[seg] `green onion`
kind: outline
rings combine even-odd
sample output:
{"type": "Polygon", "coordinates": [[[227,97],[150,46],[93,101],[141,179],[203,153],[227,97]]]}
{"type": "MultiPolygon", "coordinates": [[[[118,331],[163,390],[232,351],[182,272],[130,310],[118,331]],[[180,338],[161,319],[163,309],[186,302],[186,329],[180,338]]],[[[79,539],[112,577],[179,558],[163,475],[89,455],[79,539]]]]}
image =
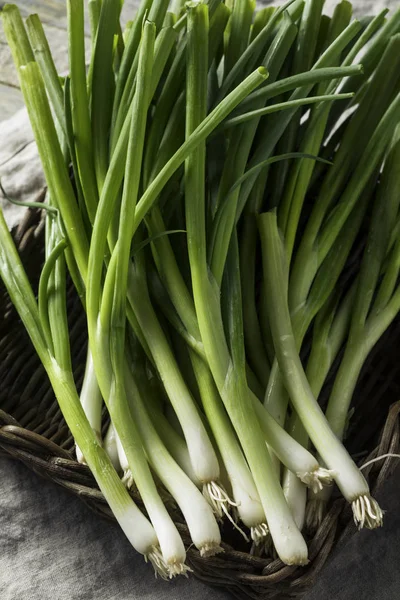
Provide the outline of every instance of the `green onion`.
{"type": "Polygon", "coordinates": [[[372,528],[381,525],[382,513],[376,501],[370,497],[367,483],[340,442],[330,428],[320,408],[316,402],[300,361],[291,324],[287,298],[288,288],[286,259],[277,224],[276,213],[265,213],[259,217],[260,234],[263,246],[263,263],[269,294],[270,324],[278,361],[289,394],[294,407],[315,446],[327,466],[332,470],[336,482],[344,496],[352,505],[354,518],[361,527],[365,524],[372,528]]]}
{"type": "MultiPolygon", "coordinates": [[[[87,420],[76,391],[72,373],[68,368],[69,358],[69,350],[68,337],[62,340],[61,352],[59,356],[52,355],[47,348],[40,321],[39,311],[31,288],[1,211],[0,212],[1,241],[0,246],[0,274],[27,330],[49,378],[65,419],[91,470],[99,486],[124,533],[136,550],[144,555],[146,559],[150,560],[160,575],[166,576],[166,568],[162,560],[158,547],[158,541],[153,528],[131,499],[106,454],[100,445],[87,420]]],[[[58,306],[62,310],[57,314],[62,317],[62,324],[66,327],[65,300],[65,291],[58,287],[56,297],[51,301],[55,310],[58,306]]],[[[56,326],[60,325],[58,319],[56,326]]]]}
{"type": "Polygon", "coordinates": [[[108,504],[131,543],[164,579],[189,573],[180,527],[185,523],[195,551],[207,557],[220,553],[227,528],[237,528],[250,552],[277,556],[288,565],[306,565],[309,550],[300,530],[318,526],[331,499],[332,478],[351,505],[356,524],[372,528],[382,524],[382,513],[364,478],[341,443],[350,418],[359,375],[369,353],[400,311],[399,163],[400,157],[400,12],[352,20],[352,6],[345,0],[337,4],[331,17],[323,14],[323,0],[290,0],[282,6],[256,10],[253,0],[190,2],[159,0],[143,0],[123,30],[120,23],[121,2],[90,0],[91,58],[85,65],[85,17],[82,0],[67,0],[70,73],[59,77],[38,15],[28,17],[26,28],[15,5],[2,8],[4,30],[16,66],[48,187],[45,204],[14,202],[45,211],[45,256],[36,299],[3,218],[0,214],[0,274],[45,369],[75,443],[77,461],[88,464],[108,504]],[[83,384],[79,396],[72,371],[66,277],[70,276],[85,311],[89,340],[83,384]],[[333,383],[326,414],[320,406],[327,381],[333,383]],[[148,518],[135,506],[126,488],[136,491],[148,518]]]}

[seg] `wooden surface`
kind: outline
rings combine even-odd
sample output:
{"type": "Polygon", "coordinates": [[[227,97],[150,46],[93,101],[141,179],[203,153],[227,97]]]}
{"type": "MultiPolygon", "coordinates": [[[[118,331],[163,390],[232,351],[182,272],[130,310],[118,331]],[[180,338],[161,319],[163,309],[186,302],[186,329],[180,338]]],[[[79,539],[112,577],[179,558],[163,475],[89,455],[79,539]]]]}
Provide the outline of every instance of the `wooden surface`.
{"type": "MultiPolygon", "coordinates": [[[[67,32],[66,0],[14,0],[21,12],[23,19],[36,12],[41,19],[58,71],[62,73],[68,71],[67,32]]],[[[19,87],[18,77],[13,63],[10,51],[7,45],[2,27],[0,25],[0,122],[12,116],[17,110],[23,106],[23,99],[19,87]]],[[[124,24],[134,16],[139,0],[125,0],[122,15],[122,23],[124,24]]],[[[85,29],[87,36],[87,52],[89,52],[90,44],[89,32],[90,33],[89,21],[86,10],[86,18],[85,29]]],[[[84,5],[87,6],[87,0],[84,5]]]]}

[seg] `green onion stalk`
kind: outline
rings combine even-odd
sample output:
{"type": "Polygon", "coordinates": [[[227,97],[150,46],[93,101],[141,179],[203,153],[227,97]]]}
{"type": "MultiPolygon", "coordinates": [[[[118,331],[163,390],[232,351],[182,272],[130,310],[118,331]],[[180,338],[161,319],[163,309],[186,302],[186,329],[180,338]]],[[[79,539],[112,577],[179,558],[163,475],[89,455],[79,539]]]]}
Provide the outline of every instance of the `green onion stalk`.
{"type": "Polygon", "coordinates": [[[277,224],[276,212],[260,214],[259,225],[263,251],[263,263],[269,296],[269,318],[277,359],[292,403],[314,445],[327,467],[333,471],[334,478],[343,495],[352,506],[354,518],[360,526],[375,527],[382,525],[383,514],[377,502],[370,495],[367,482],[331,428],[322,411],[315,399],[303,369],[298,353],[291,323],[288,302],[288,270],[285,253],[277,224]]]}
{"type": "MultiPolygon", "coordinates": [[[[152,467],[161,481],[177,503],[184,517],[194,544],[202,556],[212,556],[223,551],[220,545],[221,539],[220,532],[210,504],[196,486],[178,465],[168,451],[156,430],[144,405],[129,368],[125,369],[126,387],[128,391],[131,409],[139,428],[146,452],[152,467]]],[[[180,572],[184,574],[188,569],[183,563],[179,563],[180,572]]]]}
{"type": "MultiPolygon", "coordinates": [[[[316,317],[313,329],[313,336],[310,354],[307,364],[306,373],[313,395],[317,400],[333,364],[348,334],[355,291],[355,283],[341,299],[342,293],[339,287],[335,288],[330,297],[316,317]]],[[[311,530],[310,519],[310,500],[307,505],[307,490],[288,468],[283,470],[282,483],[286,499],[301,530],[305,522],[307,523],[307,530],[311,530]]],[[[289,419],[288,430],[292,437],[306,448],[309,444],[308,434],[297,414],[294,410],[289,419]]],[[[319,497],[330,493],[328,488],[309,488],[309,497],[319,497]]]]}
{"type": "MultiPolygon", "coordinates": [[[[87,289],[87,308],[89,332],[89,342],[99,386],[119,438],[129,466],[129,474],[125,472],[125,479],[129,480],[131,474],[157,533],[162,553],[169,575],[173,576],[185,571],[185,549],[180,536],[158,492],[144,452],[139,432],[131,414],[125,387],[124,372],[125,327],[126,319],[126,296],[130,251],[130,232],[133,212],[127,213],[127,208],[132,201],[134,206],[138,190],[138,179],[137,174],[140,170],[149,96],[154,47],[155,27],[153,23],[145,22],[139,52],[138,81],[134,98],[127,153],[125,182],[120,213],[119,237],[108,266],[102,297],[95,297],[90,275],[93,270],[93,242],[90,248],[88,274],[90,284],[87,289]]],[[[101,197],[92,233],[92,242],[101,230],[101,197]]],[[[107,179],[102,189],[107,189],[107,179]]]]}
{"type": "MultiPolygon", "coordinates": [[[[85,244],[86,237],[82,222],[75,208],[75,202],[70,200],[73,195],[72,189],[57,141],[51,116],[40,75],[35,64],[31,63],[20,69],[22,86],[30,114],[32,124],[50,190],[54,197],[57,197],[58,207],[61,211],[69,241],[73,249],[82,278],[85,282],[88,270],[87,260],[88,250],[85,244]]],[[[142,449],[141,443],[136,443],[129,437],[129,451],[136,457],[131,463],[136,465],[141,483],[141,494],[147,498],[147,508],[156,523],[157,531],[162,540],[165,562],[158,553],[154,554],[154,564],[164,576],[182,572],[182,567],[175,567],[174,561],[169,570],[166,565],[170,560],[175,561],[177,553],[180,561],[184,562],[185,552],[181,539],[157,492],[142,449]]],[[[110,409],[113,398],[113,389],[103,388],[103,395],[110,409]]],[[[86,461],[89,460],[77,437],[76,439],[86,461]]],[[[131,420],[131,433],[135,432],[133,421],[131,420]]],[[[129,421],[122,418],[120,422],[124,423],[129,421]]],[[[121,410],[126,417],[129,412],[121,410]]],[[[95,355],[91,353],[95,362],[95,355]]]]}
{"type": "MultiPolygon", "coordinates": [[[[153,254],[161,276],[179,316],[187,329],[184,338],[189,340],[191,359],[194,366],[201,397],[206,414],[213,410],[223,418],[217,405],[220,401],[218,393],[208,382],[211,372],[202,365],[206,358],[200,336],[193,303],[188,290],[180,274],[170,246],[166,236],[160,237],[153,243],[156,248],[153,254]]],[[[250,393],[252,400],[266,439],[275,453],[286,467],[292,470],[303,481],[311,487],[320,487],[322,482],[329,483],[331,479],[329,472],[321,468],[315,458],[301,445],[296,443],[287,433],[269,414],[254,395],[250,393]]],[[[224,431],[224,441],[219,441],[221,435],[217,432],[219,419],[210,412],[208,419],[214,431],[214,435],[220,448],[226,466],[230,472],[226,462],[233,453],[233,446],[227,442],[230,432],[224,431]],[[224,451],[229,447],[229,452],[224,451]]],[[[231,471],[232,479],[237,479],[238,473],[234,477],[231,471]]],[[[239,464],[239,459],[233,463],[228,461],[232,464],[239,464]]],[[[226,426],[221,423],[221,427],[225,430],[226,426]]]]}
{"type": "MultiPolygon", "coordinates": [[[[389,247],[392,234],[398,220],[399,202],[397,191],[399,182],[398,163],[400,155],[399,128],[397,128],[390,148],[386,157],[374,204],[368,238],[362,261],[354,299],[354,309],[351,316],[350,330],[343,357],[340,364],[329,399],[326,411],[326,417],[338,439],[343,439],[346,429],[351,401],[362,368],[368,355],[400,310],[399,299],[399,292],[397,283],[399,270],[399,244],[389,247]]],[[[308,511],[308,523],[310,529],[315,529],[323,517],[330,494],[326,491],[310,497],[308,511]]],[[[368,511],[364,517],[367,522],[374,518],[368,511]]]]}
{"type": "MultiPolygon", "coordinates": [[[[67,164],[70,153],[77,177],[76,182],[80,203],[83,197],[86,203],[81,209],[86,217],[88,214],[93,222],[98,199],[95,187],[95,181],[91,179],[90,123],[87,105],[86,82],[86,77],[83,48],[77,41],[82,34],[83,22],[82,4],[76,3],[70,3],[68,13],[70,21],[69,26],[69,48],[71,69],[66,92],[71,105],[70,109],[71,119],[70,124],[64,111],[68,112],[64,102],[64,94],[41,23],[37,15],[33,15],[27,19],[28,33],[36,59],[41,71],[57,121],[61,148],[68,139],[69,147],[66,158],[67,164]],[[83,173],[79,178],[78,172],[83,173]]],[[[80,394],[81,402],[89,422],[101,442],[102,399],[95,375],[90,351],[88,351],[83,384],[80,394]]],[[[77,462],[84,462],[84,458],[80,449],[76,446],[77,462]]]]}
{"type": "MultiPolygon", "coordinates": [[[[143,194],[136,207],[134,233],[170,177],[179,167],[192,150],[207,137],[238,104],[266,78],[258,69],[245,80],[210,113],[165,165],[143,194]]],[[[94,229],[90,251],[89,264],[88,312],[89,334],[95,340],[92,344],[98,343],[97,337],[97,321],[96,317],[101,281],[101,264],[94,258],[102,254],[107,239],[104,233],[107,229],[115,202],[115,196],[112,192],[121,181],[122,175],[119,155],[126,146],[125,136],[121,134],[115,151],[112,157],[112,162],[104,185],[96,218],[97,225],[94,229]]],[[[150,303],[141,302],[142,317],[155,328],[156,335],[155,339],[162,340],[160,329],[154,318],[150,303]]],[[[172,362],[172,370],[169,351],[165,356],[169,357],[167,366],[161,357],[159,365],[170,370],[166,380],[171,385],[172,393],[176,393],[175,381],[169,377],[174,373],[180,377],[172,362]]],[[[128,297],[131,305],[141,301],[140,294],[135,295],[133,289],[128,287],[128,297]]],[[[109,281],[109,287],[113,290],[113,282],[110,274],[109,281]]],[[[197,457],[193,457],[193,467],[197,466],[196,461],[197,457]]],[[[148,334],[148,342],[153,337],[148,334]]],[[[165,343],[163,348],[167,350],[165,343]]]]}
{"type": "MultiPolygon", "coordinates": [[[[294,334],[298,349],[299,349],[307,329],[315,314],[317,322],[325,313],[323,303],[329,293],[334,296],[338,293],[335,286],[347,260],[351,249],[362,224],[365,213],[371,194],[366,192],[363,198],[353,212],[338,238],[325,262],[321,267],[312,287],[304,309],[292,317],[294,334]]],[[[309,378],[311,388],[317,399],[329,366],[321,359],[321,364],[316,375],[312,361],[309,378]]],[[[299,418],[293,414],[291,424],[293,437],[304,446],[307,444],[307,436],[299,418]]],[[[275,400],[280,398],[280,405],[282,412],[287,403],[286,389],[277,398],[275,389],[275,400]]],[[[322,332],[322,341],[315,335],[313,345],[319,347],[323,356],[321,345],[326,335],[322,332]]],[[[286,497],[289,498],[290,488],[287,480],[286,485],[286,497]]],[[[322,494],[326,492],[315,487],[313,492],[322,494]]],[[[331,348],[330,359],[333,360],[335,354],[331,348]]],[[[318,353],[313,355],[313,360],[318,360],[318,353]]],[[[327,298],[328,306],[331,302],[331,298],[327,298]]],[[[335,346],[335,353],[341,348],[335,346]]],[[[340,323],[344,320],[338,317],[340,323]]],[[[293,479],[289,473],[288,479],[293,479]]],[[[319,332],[319,325],[315,331],[319,332]]],[[[298,487],[295,481],[293,486],[298,487]]],[[[296,508],[299,512],[299,503],[296,508]]],[[[279,377],[275,380],[279,381],[279,377]]]]}
{"type": "MultiPolygon", "coordinates": [[[[286,409],[279,398],[285,398],[286,394],[280,378],[276,360],[272,370],[272,377],[270,378],[266,393],[266,404],[274,417],[283,425],[285,417],[286,409]],[[278,397],[278,401],[270,400],[278,397]]],[[[335,61],[340,52],[358,31],[357,23],[353,23],[331,44],[314,66],[315,71],[326,65],[335,61]]],[[[257,156],[266,157],[273,147],[273,145],[279,137],[275,138],[275,132],[280,136],[285,126],[285,121],[282,120],[282,129],[278,129],[277,124],[274,124],[275,129],[272,133],[268,131],[265,136],[262,137],[263,141],[257,156]]],[[[241,201],[239,198],[239,212],[243,209],[246,196],[249,192],[255,180],[256,174],[254,174],[242,185],[241,194],[245,198],[241,201]]],[[[299,90],[291,97],[296,99],[296,95],[300,93],[304,94],[303,90],[299,90]]],[[[253,158],[250,165],[256,167],[255,158],[253,158]]],[[[297,103],[297,99],[293,101],[295,106],[297,103]]],[[[325,105],[323,109],[326,113],[325,105]]],[[[290,107],[290,101],[287,106],[290,107]]],[[[265,111],[261,110],[260,114],[265,111]]],[[[257,111],[254,112],[256,117],[257,111]]],[[[266,114],[269,107],[267,107],[266,114]]]]}
{"type": "MultiPolygon", "coordinates": [[[[154,256],[161,277],[169,292],[180,317],[187,328],[189,336],[193,340],[189,345],[202,355],[202,345],[199,339],[199,333],[196,319],[193,310],[192,300],[179,273],[179,269],[174,261],[173,254],[166,237],[160,237],[163,225],[160,213],[153,210],[152,218],[147,221],[150,233],[154,234],[156,232],[159,237],[155,243],[156,249],[154,256]]],[[[300,446],[293,445],[285,432],[278,427],[274,427],[272,421],[263,409],[262,418],[264,426],[272,440],[278,454],[283,457],[284,462],[312,486],[316,479],[331,481],[328,473],[320,469],[318,464],[311,454],[306,451],[300,446]]],[[[224,426],[225,432],[219,435],[215,428],[217,419],[210,416],[209,420],[213,427],[216,439],[222,441],[219,445],[222,455],[227,457],[232,456],[232,451],[224,452],[229,434],[224,426]],[[220,435],[225,435],[223,443],[220,435]]],[[[215,391],[203,394],[203,402],[205,409],[210,403],[210,398],[216,398],[215,391]]],[[[200,389],[204,388],[201,381],[205,378],[206,372],[198,381],[200,389]]],[[[243,498],[238,504],[244,506],[243,498]]],[[[233,465],[233,461],[229,460],[230,464],[233,465]]],[[[234,479],[238,480],[237,473],[234,479]]],[[[238,508],[239,515],[242,510],[238,508]]],[[[235,461],[236,466],[240,461],[235,461]]],[[[229,469],[225,461],[225,466],[229,469]]],[[[215,402],[219,401],[218,397],[215,402]]]]}
{"type": "MultiPolygon", "coordinates": [[[[290,564],[303,564],[307,559],[307,548],[291,517],[278,482],[272,470],[269,455],[263,440],[260,427],[252,408],[248,393],[246,376],[239,377],[233,366],[226,343],[220,312],[219,294],[210,277],[207,265],[205,233],[205,172],[205,144],[198,146],[196,151],[187,157],[185,171],[186,218],[188,246],[194,301],[204,348],[215,382],[240,441],[254,478],[277,551],[283,560],[290,564]],[[288,532],[287,536],[282,537],[281,533],[283,529],[288,532]]],[[[186,135],[189,137],[204,117],[207,95],[207,62],[202,60],[198,41],[204,39],[207,29],[207,9],[205,5],[190,6],[189,15],[189,28],[190,34],[188,48],[186,135]]]]}
{"type": "MultiPolygon", "coordinates": [[[[57,206],[63,217],[64,226],[69,243],[73,249],[76,260],[82,279],[86,281],[87,271],[87,259],[88,251],[85,231],[73,198],[73,193],[56,135],[41,77],[36,63],[30,63],[26,66],[20,68],[21,82],[23,91],[49,188],[52,197],[57,198],[57,206]]],[[[71,387],[72,374],[66,375],[59,368],[54,366],[56,376],[52,370],[49,375],[55,392],[59,389],[61,395],[60,404],[68,402],[67,393],[72,394],[71,387]]],[[[158,541],[153,528],[151,528],[153,539],[152,543],[145,552],[161,575],[167,576],[168,569],[158,549],[158,541]]],[[[91,466],[91,451],[87,449],[88,444],[86,440],[81,443],[82,435],[74,436],[86,462],[91,466]]],[[[170,522],[173,533],[176,529],[167,513],[166,517],[170,522]]],[[[176,531],[176,537],[181,545],[180,536],[176,531]]],[[[74,434],[75,426],[70,429],[74,434]]],[[[181,553],[185,554],[182,545],[181,553]]],[[[91,428],[91,438],[94,434],[91,428]]],[[[126,525],[122,524],[126,532],[126,525]]],[[[154,497],[158,498],[155,491],[154,497]]],[[[164,506],[160,500],[164,512],[164,506]]],[[[109,506],[113,507],[112,501],[109,506]]]]}
{"type": "Polygon", "coordinates": [[[197,409],[193,398],[181,374],[168,341],[159,323],[155,312],[152,306],[146,282],[145,266],[138,255],[134,269],[131,269],[131,279],[130,284],[132,291],[132,304],[142,330],[146,332],[147,339],[158,370],[166,391],[181,424],[191,459],[193,470],[198,480],[202,482],[206,495],[208,487],[214,487],[219,478],[219,466],[217,457],[197,409]]]}
{"type": "MultiPolygon", "coordinates": [[[[160,275],[174,305],[185,327],[185,341],[188,340],[190,357],[199,389],[202,405],[216,441],[231,482],[234,501],[238,515],[245,525],[250,528],[252,539],[258,544],[267,533],[264,513],[252,477],[234,433],[211,374],[206,358],[200,336],[194,304],[174,258],[173,251],[166,236],[160,237],[153,244],[153,255],[160,275]]],[[[232,503],[227,496],[221,495],[222,490],[210,486],[207,494],[216,512],[220,517],[227,514],[232,503]]],[[[151,231],[155,231],[155,222],[160,220],[161,216],[153,210],[152,218],[148,222],[151,231]]],[[[162,222],[157,224],[164,227],[162,222]]],[[[163,303],[165,309],[165,299],[163,303]]]]}
{"type": "MultiPolygon", "coordinates": [[[[120,479],[105,451],[101,446],[88,421],[81,405],[72,373],[66,313],[65,268],[60,250],[61,239],[58,226],[52,223],[52,237],[57,243],[47,257],[53,264],[54,274],[47,268],[47,281],[42,279],[42,291],[47,297],[40,296],[39,301],[42,308],[47,306],[47,312],[40,311],[31,287],[3,216],[0,210],[0,275],[27,331],[38,355],[46,371],[66,422],[76,442],[81,449],[97,483],[121,528],[134,548],[153,564],[156,571],[163,577],[167,577],[167,571],[159,549],[158,540],[153,526],[134,503],[120,479]],[[54,232],[56,226],[58,231],[54,232]]],[[[30,71],[34,70],[27,65],[21,73],[25,93],[31,82],[30,71]]],[[[32,84],[37,83],[33,77],[32,84]]]]}
{"type": "MultiPolygon", "coordinates": [[[[364,96],[363,101],[350,121],[332,168],[324,180],[318,201],[315,203],[300,243],[290,275],[289,299],[295,335],[299,349],[304,336],[315,315],[329,294],[335,281],[329,272],[331,267],[326,257],[329,252],[331,257],[336,255],[335,246],[341,249],[342,261],[335,261],[336,266],[344,264],[343,260],[346,256],[343,247],[343,238],[347,245],[347,255],[350,251],[355,234],[361,225],[362,209],[360,203],[364,205],[366,210],[367,195],[364,191],[369,180],[377,169],[386,145],[390,139],[390,122],[396,122],[397,100],[391,101],[396,82],[387,83],[385,74],[392,66],[393,60],[398,61],[398,43],[393,39],[389,44],[378,69],[369,85],[369,93],[364,96]],[[352,175],[350,182],[346,185],[346,193],[351,202],[345,202],[342,197],[334,219],[327,219],[334,198],[343,184],[347,175],[351,175],[351,167],[356,165],[359,159],[357,174],[352,175]],[[311,289],[318,271],[325,260],[331,285],[325,286],[325,295],[318,292],[318,284],[315,296],[320,299],[317,303],[313,302],[311,289]],[[352,210],[353,223],[349,220],[346,234],[344,226],[352,210]],[[370,122],[371,102],[374,106],[374,123],[370,122]],[[365,148],[368,137],[368,133],[375,136],[365,148]],[[327,221],[323,230],[322,225],[324,217],[327,221]],[[358,201],[359,209],[353,210],[358,201]],[[322,237],[326,243],[321,245],[322,237]],[[379,123],[379,115],[383,116],[379,123]],[[377,94],[379,88],[382,93],[377,94]]],[[[283,419],[286,413],[287,397],[277,363],[275,360],[265,398],[265,403],[269,410],[279,419],[283,419]]],[[[305,197],[311,173],[305,162],[293,188],[293,183],[289,181],[288,190],[291,195],[291,215],[297,212],[299,208],[293,208],[294,204],[301,206],[305,197]]],[[[310,124],[309,137],[305,136],[304,151],[317,152],[320,142],[315,127],[310,124]]],[[[291,256],[294,237],[290,234],[291,243],[286,248],[291,256]]],[[[321,107],[317,107],[315,114],[317,127],[321,111],[321,107]]],[[[285,208],[285,203],[278,214],[282,217],[285,208]]],[[[322,126],[326,120],[326,114],[322,119],[322,126]]],[[[296,219],[293,225],[296,231],[297,225],[296,219]]],[[[361,41],[355,45],[360,49],[361,41]]],[[[323,280],[321,271],[318,277],[323,280]]],[[[285,220],[280,223],[285,227],[285,220]]],[[[336,271],[338,277],[341,269],[336,271]]]]}

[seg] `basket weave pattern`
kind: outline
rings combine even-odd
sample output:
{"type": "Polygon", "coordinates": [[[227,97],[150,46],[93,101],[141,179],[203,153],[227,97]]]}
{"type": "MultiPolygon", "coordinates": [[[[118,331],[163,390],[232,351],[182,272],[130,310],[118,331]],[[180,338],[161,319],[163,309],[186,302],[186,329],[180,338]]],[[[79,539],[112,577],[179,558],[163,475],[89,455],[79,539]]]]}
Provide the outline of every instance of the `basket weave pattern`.
{"type": "MultiPolygon", "coordinates": [[[[45,372],[13,307],[2,284],[0,288],[0,311],[3,316],[0,326],[0,453],[21,461],[40,475],[50,479],[80,497],[88,506],[102,517],[112,519],[112,515],[87,466],[79,464],[75,460],[73,439],[59,409],[45,372]]],[[[225,553],[212,558],[202,559],[194,548],[188,549],[187,560],[197,577],[211,584],[224,587],[237,597],[256,600],[300,597],[312,584],[334,547],[356,532],[349,507],[340,497],[333,502],[321,526],[313,538],[308,539],[310,563],[307,567],[287,567],[278,559],[253,556],[244,551],[234,550],[231,544],[240,547],[233,539],[230,526],[224,525],[223,536],[225,553]]],[[[355,400],[350,451],[356,455],[361,452],[364,462],[372,457],[388,453],[398,453],[400,448],[400,402],[400,374],[397,369],[395,348],[400,336],[400,322],[398,319],[385,334],[370,358],[360,379],[355,400]],[[357,413],[357,405],[362,402],[363,410],[357,413]]],[[[29,209],[24,220],[13,233],[16,244],[33,285],[37,285],[43,256],[43,240],[44,230],[39,211],[29,209]]],[[[83,376],[87,335],[85,318],[78,299],[71,285],[68,294],[68,310],[71,324],[70,333],[75,378],[79,389],[83,376]]],[[[367,467],[364,471],[375,495],[393,469],[395,461],[389,458],[367,467]]],[[[181,515],[173,510],[174,519],[188,548],[190,545],[190,538],[181,515]]]]}

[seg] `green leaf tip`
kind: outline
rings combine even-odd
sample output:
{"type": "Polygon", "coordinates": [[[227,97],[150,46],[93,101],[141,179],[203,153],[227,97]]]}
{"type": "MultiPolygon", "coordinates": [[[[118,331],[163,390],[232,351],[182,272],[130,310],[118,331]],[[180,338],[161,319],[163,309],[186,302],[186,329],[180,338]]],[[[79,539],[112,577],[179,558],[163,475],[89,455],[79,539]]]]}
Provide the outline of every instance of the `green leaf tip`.
{"type": "Polygon", "coordinates": [[[269,76],[269,73],[267,69],[263,66],[261,66],[257,69],[261,76],[262,75],[266,80],[269,76]]]}

